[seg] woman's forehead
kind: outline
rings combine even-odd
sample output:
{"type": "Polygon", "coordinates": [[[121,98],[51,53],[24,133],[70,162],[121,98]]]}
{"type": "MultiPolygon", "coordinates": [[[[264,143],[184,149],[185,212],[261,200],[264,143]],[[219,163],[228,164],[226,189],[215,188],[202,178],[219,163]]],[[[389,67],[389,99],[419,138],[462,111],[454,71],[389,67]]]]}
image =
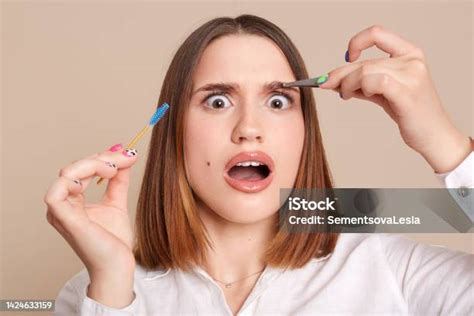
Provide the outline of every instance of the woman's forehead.
{"type": "Polygon", "coordinates": [[[289,64],[285,56],[279,47],[271,40],[261,36],[244,34],[224,36],[213,41],[204,51],[199,61],[193,77],[193,82],[195,86],[216,82],[235,82],[242,85],[249,84],[261,85],[263,83],[275,81],[291,81],[295,79],[289,64]]]}

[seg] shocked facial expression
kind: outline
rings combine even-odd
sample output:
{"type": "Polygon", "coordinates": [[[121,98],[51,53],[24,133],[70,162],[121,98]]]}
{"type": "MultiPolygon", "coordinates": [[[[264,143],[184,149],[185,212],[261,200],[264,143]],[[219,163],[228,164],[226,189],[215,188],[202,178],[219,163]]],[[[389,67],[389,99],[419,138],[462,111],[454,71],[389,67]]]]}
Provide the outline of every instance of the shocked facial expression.
{"type": "Polygon", "coordinates": [[[187,113],[184,137],[185,164],[188,179],[200,206],[211,210],[225,220],[236,223],[254,223],[274,215],[280,206],[280,188],[292,188],[297,174],[304,141],[304,122],[299,92],[298,88],[282,88],[278,83],[296,80],[285,55],[274,42],[264,37],[254,35],[238,34],[225,36],[212,41],[203,52],[193,76],[193,89],[187,113]]]}

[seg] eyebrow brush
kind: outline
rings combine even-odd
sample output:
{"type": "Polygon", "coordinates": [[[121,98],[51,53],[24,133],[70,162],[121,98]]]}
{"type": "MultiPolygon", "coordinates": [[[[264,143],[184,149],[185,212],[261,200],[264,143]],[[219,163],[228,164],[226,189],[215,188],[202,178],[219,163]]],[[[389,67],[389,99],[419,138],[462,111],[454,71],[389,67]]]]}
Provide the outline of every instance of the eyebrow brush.
{"type": "MultiPolygon", "coordinates": [[[[169,108],[169,107],[168,103],[164,103],[159,107],[157,109],[151,118],[149,122],[133,139],[128,145],[126,148],[128,149],[134,146],[138,141],[145,133],[149,128],[154,126],[165,114],[169,108]]],[[[97,182],[97,184],[100,184],[103,180],[103,178],[100,178],[97,182]]]]}
{"type": "Polygon", "coordinates": [[[322,84],[326,82],[328,79],[328,74],[323,75],[318,77],[300,80],[286,83],[282,83],[282,87],[318,87],[322,84]]]}

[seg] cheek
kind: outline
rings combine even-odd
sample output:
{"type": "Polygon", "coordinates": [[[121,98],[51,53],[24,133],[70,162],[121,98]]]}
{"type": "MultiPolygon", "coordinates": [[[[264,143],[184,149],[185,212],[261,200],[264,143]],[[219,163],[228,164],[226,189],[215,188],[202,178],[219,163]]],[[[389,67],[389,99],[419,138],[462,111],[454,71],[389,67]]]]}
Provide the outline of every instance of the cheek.
{"type": "Polygon", "coordinates": [[[296,149],[302,146],[303,141],[304,137],[304,123],[303,118],[296,117],[294,120],[289,120],[281,124],[280,128],[278,128],[279,134],[280,142],[285,143],[287,148],[291,148],[296,149]]]}
{"type": "Polygon", "coordinates": [[[276,127],[273,129],[277,133],[271,136],[275,136],[275,140],[279,145],[274,147],[277,149],[276,155],[278,160],[280,185],[288,187],[292,186],[297,174],[304,143],[305,132],[304,127],[304,121],[302,115],[296,115],[290,120],[286,120],[280,123],[280,126],[276,127]]]}
{"type": "Polygon", "coordinates": [[[212,167],[218,164],[218,158],[220,153],[218,145],[222,143],[222,132],[219,134],[219,127],[212,123],[198,118],[191,111],[185,131],[184,140],[185,160],[187,176],[192,186],[199,182],[194,180],[206,178],[212,167]]]}

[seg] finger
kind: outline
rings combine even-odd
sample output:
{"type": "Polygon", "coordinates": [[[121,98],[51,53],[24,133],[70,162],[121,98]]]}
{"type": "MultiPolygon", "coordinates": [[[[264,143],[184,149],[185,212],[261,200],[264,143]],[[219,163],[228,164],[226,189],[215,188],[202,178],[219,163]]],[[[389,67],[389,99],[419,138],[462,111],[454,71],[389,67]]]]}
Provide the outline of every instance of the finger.
{"type": "Polygon", "coordinates": [[[97,153],[93,154],[89,156],[79,159],[72,161],[70,164],[77,162],[85,158],[95,158],[99,156],[100,154],[101,153],[97,153]]]}
{"type": "Polygon", "coordinates": [[[75,162],[61,169],[59,175],[72,180],[77,179],[83,180],[82,187],[82,193],[86,189],[90,180],[95,176],[99,176],[107,179],[111,178],[116,175],[117,169],[117,164],[113,162],[101,160],[100,155],[95,158],[85,158],[75,162]]]}
{"type": "Polygon", "coordinates": [[[118,172],[114,177],[110,179],[103,197],[102,201],[104,204],[119,208],[124,210],[128,209],[128,192],[130,180],[131,166],[136,163],[138,151],[135,149],[125,149],[126,156],[122,154],[121,160],[126,160],[126,164],[120,165],[124,168],[119,168],[118,172]]]}
{"type": "Polygon", "coordinates": [[[358,59],[362,51],[375,45],[377,47],[391,56],[389,57],[396,57],[408,54],[419,54],[421,51],[414,45],[397,34],[378,25],[375,25],[365,29],[353,36],[349,42],[348,48],[349,56],[349,61],[354,61],[358,59]]]}
{"type": "MultiPolygon", "coordinates": [[[[81,192],[84,192],[96,175],[105,179],[111,179],[104,195],[103,201],[110,205],[124,209],[127,209],[127,194],[129,182],[128,177],[128,171],[123,172],[119,175],[118,170],[130,168],[137,160],[136,156],[138,151],[133,148],[115,152],[107,151],[94,155],[95,158],[88,158],[77,161],[60,170],[60,175],[70,179],[81,179],[82,183],[82,188],[81,192]],[[118,176],[118,179],[112,179],[118,176]]],[[[79,195],[69,197],[70,201],[80,203],[83,197],[79,195]]]]}
{"type": "Polygon", "coordinates": [[[389,69],[395,70],[399,70],[403,68],[404,64],[402,61],[394,59],[380,58],[375,58],[377,59],[366,60],[341,66],[329,72],[329,79],[325,83],[318,86],[323,89],[334,89],[340,86],[342,80],[346,76],[361,67],[365,67],[380,66],[389,69]]]}
{"type": "Polygon", "coordinates": [[[87,219],[85,215],[75,210],[67,199],[71,195],[79,194],[82,188],[80,181],[75,181],[62,177],[57,178],[49,188],[44,198],[44,202],[48,205],[48,212],[51,212],[52,216],[59,221],[64,229],[65,230],[73,229],[82,223],[87,219]]]}
{"type": "MultiPolygon", "coordinates": [[[[110,178],[114,176],[116,172],[117,166],[113,163],[103,161],[96,158],[85,158],[74,162],[66,167],[61,169],[59,175],[71,181],[77,180],[81,180],[81,187],[79,191],[71,193],[67,198],[68,201],[71,207],[84,205],[84,197],[82,193],[86,190],[91,180],[97,175],[103,175],[103,177],[110,178]]],[[[99,157],[101,154],[96,154],[88,157],[99,157]]]]}
{"type": "Polygon", "coordinates": [[[97,158],[86,158],[75,162],[61,169],[59,173],[59,178],[52,184],[45,197],[45,201],[51,208],[54,217],[60,221],[66,229],[82,218],[87,216],[76,210],[82,208],[75,208],[73,204],[80,202],[74,198],[84,191],[87,185],[81,182],[81,179],[90,178],[97,175],[107,179],[113,177],[117,171],[117,166],[113,163],[103,161],[97,158]]]}
{"type": "MultiPolygon", "coordinates": [[[[83,192],[88,185],[90,181],[93,177],[89,177],[81,179],[81,182],[84,189],[80,192],[83,192]]],[[[86,158],[93,159],[91,158],[96,158],[102,153],[96,153],[89,156],[85,157],[86,158]]],[[[70,163],[73,164],[74,164],[85,158],[82,158],[77,160],[76,160],[70,163]]],[[[75,195],[78,196],[80,195],[75,195]]],[[[74,180],[73,178],[72,180],[74,180]]]]}
{"type": "Polygon", "coordinates": [[[396,123],[398,119],[397,117],[394,113],[387,101],[387,99],[382,95],[376,94],[369,97],[366,96],[361,90],[357,90],[355,93],[354,98],[365,100],[378,105],[379,105],[396,123]]]}
{"type": "Polygon", "coordinates": [[[348,74],[342,78],[340,86],[341,97],[345,100],[347,100],[353,97],[356,91],[362,88],[362,92],[364,96],[369,97],[373,95],[369,91],[365,91],[362,86],[362,81],[364,77],[373,74],[387,74],[391,76],[401,82],[403,82],[403,72],[387,68],[381,65],[371,64],[365,64],[348,74]]]}
{"type": "Polygon", "coordinates": [[[407,99],[408,94],[404,85],[390,75],[388,74],[371,74],[363,77],[361,81],[361,89],[365,97],[369,97],[374,98],[377,94],[382,96],[385,98],[377,100],[377,104],[383,107],[390,116],[394,119],[403,115],[404,107],[403,109],[404,104],[408,104],[407,99]]]}
{"type": "Polygon", "coordinates": [[[131,167],[123,169],[120,169],[115,176],[109,182],[105,193],[102,200],[103,204],[112,206],[117,208],[126,210],[128,207],[128,192],[130,179],[131,167]]]}

